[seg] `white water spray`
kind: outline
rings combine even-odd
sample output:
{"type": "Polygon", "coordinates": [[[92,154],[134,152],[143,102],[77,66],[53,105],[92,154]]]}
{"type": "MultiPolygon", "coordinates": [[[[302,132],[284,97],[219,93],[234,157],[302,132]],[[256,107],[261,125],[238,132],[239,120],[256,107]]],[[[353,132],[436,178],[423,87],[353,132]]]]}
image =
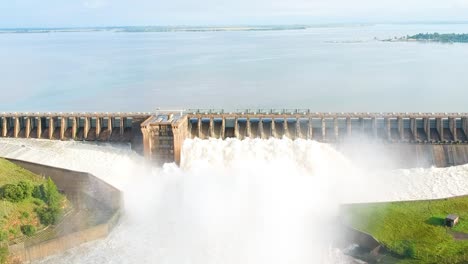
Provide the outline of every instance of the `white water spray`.
{"type": "Polygon", "coordinates": [[[187,140],[184,146],[181,168],[169,163],[161,169],[153,167],[126,147],[106,145],[98,146],[91,144],[13,139],[0,139],[0,156],[22,159],[60,167],[90,172],[123,190],[125,195],[125,213],[120,224],[108,239],[87,244],[59,256],[48,259],[43,263],[166,263],[170,264],[203,263],[342,263],[345,258],[330,248],[329,234],[334,230],[326,226],[335,217],[338,204],[348,202],[433,198],[465,194],[468,190],[468,167],[463,166],[446,169],[415,169],[372,174],[354,167],[347,159],[327,145],[305,140],[292,141],[287,139],[254,140],[187,140]]]}

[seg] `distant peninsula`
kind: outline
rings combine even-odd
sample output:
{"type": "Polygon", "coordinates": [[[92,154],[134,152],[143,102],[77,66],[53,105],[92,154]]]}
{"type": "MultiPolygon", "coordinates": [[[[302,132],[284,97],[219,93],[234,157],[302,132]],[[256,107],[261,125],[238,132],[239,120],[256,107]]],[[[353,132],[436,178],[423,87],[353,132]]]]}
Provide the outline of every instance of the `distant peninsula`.
{"type": "Polygon", "coordinates": [[[421,33],[414,35],[410,36],[410,35],[398,38],[399,37],[396,37],[392,39],[386,39],[382,41],[392,41],[390,42],[399,41],[409,41],[429,42],[452,43],[468,43],[468,34],[458,34],[452,33],[448,34],[432,33],[421,33]]]}

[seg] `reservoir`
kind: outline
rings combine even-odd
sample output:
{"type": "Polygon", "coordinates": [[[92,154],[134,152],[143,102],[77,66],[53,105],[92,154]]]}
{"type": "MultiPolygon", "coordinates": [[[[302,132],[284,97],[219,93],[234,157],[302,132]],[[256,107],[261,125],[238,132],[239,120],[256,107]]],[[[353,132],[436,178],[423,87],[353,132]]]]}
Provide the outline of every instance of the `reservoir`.
{"type": "Polygon", "coordinates": [[[90,111],[107,112],[147,112],[159,107],[165,109],[196,108],[249,109],[268,108],[306,108],[319,112],[463,112],[468,91],[464,85],[468,80],[466,72],[468,52],[467,44],[384,42],[375,40],[428,32],[451,33],[468,32],[468,24],[401,25],[352,25],[313,27],[303,30],[212,32],[156,32],[150,33],[86,32],[24,34],[0,33],[0,55],[2,111],[43,112],[51,111],[64,112],[90,111]],[[450,94],[450,100],[442,99],[450,94]]]}

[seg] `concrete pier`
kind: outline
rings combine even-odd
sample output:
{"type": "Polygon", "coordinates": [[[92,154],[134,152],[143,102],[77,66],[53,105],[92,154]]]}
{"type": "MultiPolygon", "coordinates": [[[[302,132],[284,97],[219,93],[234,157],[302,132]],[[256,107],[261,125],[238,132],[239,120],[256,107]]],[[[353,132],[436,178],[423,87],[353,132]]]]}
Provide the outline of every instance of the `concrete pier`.
{"type": "Polygon", "coordinates": [[[450,133],[452,134],[452,139],[453,141],[457,141],[458,140],[457,136],[457,132],[456,119],[454,118],[449,118],[448,120],[450,133]]]}
{"type": "Polygon", "coordinates": [[[265,137],[264,132],[263,119],[260,118],[259,120],[258,129],[259,132],[258,133],[259,136],[258,137],[262,139],[266,138],[265,137]]]}
{"type": "Polygon", "coordinates": [[[431,141],[431,132],[430,119],[428,118],[424,118],[423,120],[424,126],[424,130],[426,134],[426,137],[428,141],[431,141]]]}
{"type": "Polygon", "coordinates": [[[42,118],[40,117],[36,117],[37,121],[37,138],[41,138],[42,134],[42,118]]]}
{"type": "Polygon", "coordinates": [[[78,121],[76,117],[70,117],[69,120],[71,119],[72,125],[72,129],[70,138],[74,140],[77,139],[78,127],[78,121]]]}

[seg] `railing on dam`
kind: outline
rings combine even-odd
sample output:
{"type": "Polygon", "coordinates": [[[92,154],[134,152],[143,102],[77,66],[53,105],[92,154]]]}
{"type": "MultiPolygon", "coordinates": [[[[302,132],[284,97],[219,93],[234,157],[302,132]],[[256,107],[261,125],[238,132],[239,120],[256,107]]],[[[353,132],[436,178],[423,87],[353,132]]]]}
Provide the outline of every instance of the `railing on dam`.
{"type": "Polygon", "coordinates": [[[0,113],[0,137],[23,138],[31,138],[57,140],[75,140],[100,141],[131,142],[136,135],[141,135],[140,124],[149,117],[152,113],[4,113],[0,113]]]}
{"type": "Polygon", "coordinates": [[[222,139],[231,138],[243,139],[248,138],[281,138],[285,136],[292,139],[310,139],[322,142],[338,143],[348,138],[365,138],[387,143],[426,144],[468,144],[468,113],[319,113],[301,109],[294,109],[242,110],[234,112],[227,112],[223,110],[209,109],[207,110],[187,110],[180,113],[160,113],[151,117],[142,124],[142,130],[144,139],[145,155],[151,159],[163,162],[172,161],[180,162],[181,145],[186,138],[199,138],[203,139],[214,138],[222,139]]]}

